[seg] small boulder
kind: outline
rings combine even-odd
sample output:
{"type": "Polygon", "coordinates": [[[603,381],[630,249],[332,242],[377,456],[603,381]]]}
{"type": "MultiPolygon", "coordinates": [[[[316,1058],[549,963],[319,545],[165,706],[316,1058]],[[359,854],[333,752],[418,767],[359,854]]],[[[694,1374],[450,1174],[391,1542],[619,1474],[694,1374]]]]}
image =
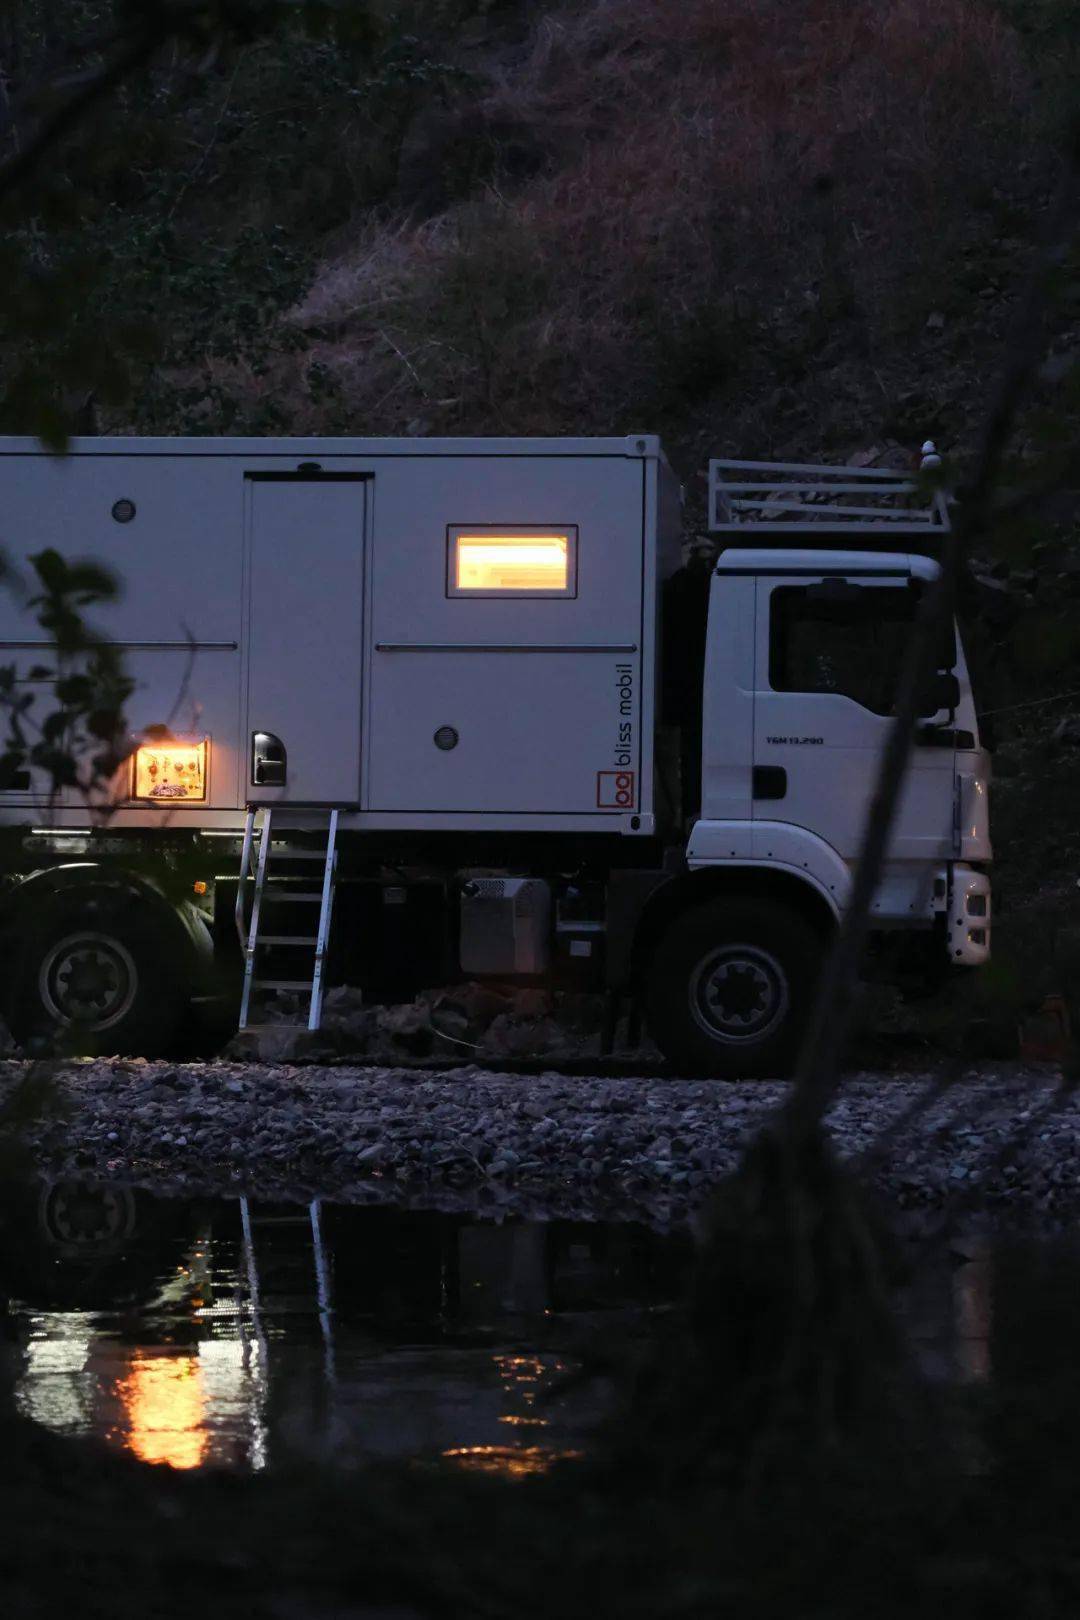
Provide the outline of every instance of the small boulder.
{"type": "Polygon", "coordinates": [[[494,1020],[479,1043],[480,1054],[489,1061],[509,1058],[528,1059],[564,1051],[567,1044],[565,1034],[561,1027],[551,1018],[535,1018],[521,1019],[508,1012],[494,1020]]]}
{"type": "Polygon", "coordinates": [[[249,1063],[281,1064],[290,1061],[294,1055],[296,1038],[301,1032],[293,1025],[280,1023],[271,1025],[262,1025],[237,1032],[222,1051],[221,1060],[249,1063]]]}
{"type": "Polygon", "coordinates": [[[511,1006],[511,997],[509,993],[475,981],[468,981],[436,993],[432,1001],[432,1010],[437,1024],[450,1030],[452,1025],[445,1022],[445,1015],[451,1012],[465,1018],[467,1038],[474,1040],[502,1013],[511,1006]]]}
{"type": "Polygon", "coordinates": [[[380,1042],[389,1042],[392,1048],[416,1056],[425,1056],[431,1052],[434,1042],[434,1032],[428,1006],[416,1003],[383,1006],[376,1009],[376,1031],[380,1042]]]}

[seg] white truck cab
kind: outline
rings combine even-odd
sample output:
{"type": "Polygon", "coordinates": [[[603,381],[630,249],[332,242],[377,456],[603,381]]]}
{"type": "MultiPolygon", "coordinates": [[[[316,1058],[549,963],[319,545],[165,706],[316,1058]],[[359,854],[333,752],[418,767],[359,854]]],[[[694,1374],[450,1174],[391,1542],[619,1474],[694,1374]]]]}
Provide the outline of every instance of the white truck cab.
{"type": "MultiPolygon", "coordinates": [[[[733,550],[722,553],[711,582],[703,708],[701,816],[690,833],[687,852],[690,868],[732,860],[775,863],[807,875],[838,913],[844,908],[874,789],[877,765],[889,727],[899,661],[921,589],[937,572],[936,562],[910,553],[733,550]]],[[[955,635],[943,651],[942,669],[955,675],[959,691],[955,704],[925,714],[918,728],[874,914],[892,922],[942,909],[934,893],[956,863],[990,861],[987,756],[978,748],[975,706],[962,647],[955,635]]],[[[956,959],[970,965],[986,960],[988,940],[965,936],[952,950],[956,959]]]]}
{"type": "MultiPolygon", "coordinates": [[[[327,982],[357,983],[373,998],[401,997],[460,976],[599,989],[639,1004],[662,1051],[682,1070],[732,1075],[779,1074],[790,1062],[830,937],[845,907],[892,707],[899,658],[949,513],[945,497],[896,472],[721,461],[710,467],[710,509],[720,555],[706,570],[683,563],[679,488],[656,437],[570,440],[77,440],[62,459],[23,439],[0,440],[4,544],[16,559],[47,547],[111,563],[127,589],[99,626],[121,646],[133,675],[131,756],[118,773],[104,825],[72,787],[51,798],[31,771],[0,783],[0,839],[6,851],[0,937],[9,990],[6,1014],[23,1037],[61,1035],[107,1051],[162,1049],[193,999],[222,998],[250,1025],[265,995],[288,991],[316,1030],[327,982]]],[[[876,943],[906,955],[976,967],[990,952],[986,763],[960,637],[948,635],[922,716],[874,917],[876,943]]],[[[0,658],[32,686],[46,648],[11,601],[0,610],[0,658]]]]}
{"type": "MultiPolygon", "coordinates": [[[[802,912],[801,891],[809,888],[836,921],[847,905],[891,714],[899,661],[921,589],[936,575],[936,562],[908,553],[735,549],[722,553],[711,578],[703,696],[701,808],[687,839],[687,866],[692,873],[739,880],[751,893],[758,884],[783,904],[802,912]]],[[[942,959],[967,968],[987,961],[990,948],[988,758],[979,746],[974,700],[962,647],[954,634],[942,652],[941,669],[957,680],[947,707],[928,709],[919,723],[883,874],[872,906],[875,931],[906,931],[934,941],[942,959]]],[[[814,975],[814,943],[791,936],[791,919],[764,917],[760,906],[743,924],[743,935],[697,975],[692,1010],[705,1038],[737,1048],[751,1027],[766,1035],[772,1018],[780,1029],[797,990],[791,976],[814,975]]],[[[653,1024],[671,1015],[658,1006],[653,1024]]]]}

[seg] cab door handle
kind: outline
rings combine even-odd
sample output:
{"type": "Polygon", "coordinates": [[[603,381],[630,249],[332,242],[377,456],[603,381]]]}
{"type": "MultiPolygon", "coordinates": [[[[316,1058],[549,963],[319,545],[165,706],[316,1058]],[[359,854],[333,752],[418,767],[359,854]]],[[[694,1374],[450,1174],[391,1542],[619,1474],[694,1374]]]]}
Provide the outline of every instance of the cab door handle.
{"type": "Polygon", "coordinates": [[[787,770],[777,766],[754,766],[752,773],[752,797],[756,800],[781,800],[787,795],[787,770]]]}

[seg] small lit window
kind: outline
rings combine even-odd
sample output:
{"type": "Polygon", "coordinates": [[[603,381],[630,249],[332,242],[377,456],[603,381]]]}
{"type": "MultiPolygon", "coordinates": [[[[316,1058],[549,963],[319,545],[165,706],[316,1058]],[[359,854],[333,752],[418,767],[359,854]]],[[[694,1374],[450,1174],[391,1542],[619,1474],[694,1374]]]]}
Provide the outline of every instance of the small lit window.
{"type": "Polygon", "coordinates": [[[577,527],[512,527],[452,526],[448,532],[448,595],[453,596],[499,597],[508,595],[534,597],[572,597],[576,595],[577,527]]]}
{"type": "Polygon", "coordinates": [[[144,744],[134,752],[134,798],[165,802],[206,800],[207,741],[203,739],[195,742],[168,742],[144,744]]]}

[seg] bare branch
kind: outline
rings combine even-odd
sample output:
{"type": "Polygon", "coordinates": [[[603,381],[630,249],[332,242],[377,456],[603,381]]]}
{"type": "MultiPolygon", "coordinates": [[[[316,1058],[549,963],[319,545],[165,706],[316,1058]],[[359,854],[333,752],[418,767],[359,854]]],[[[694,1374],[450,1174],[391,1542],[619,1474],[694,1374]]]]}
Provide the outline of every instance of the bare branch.
{"type": "Polygon", "coordinates": [[[923,598],[900,674],[894,719],[882,759],[849,904],[825,970],[796,1073],[796,1083],[784,1111],[785,1134],[793,1144],[815,1133],[838,1083],[840,1062],[851,1031],[859,964],[868,932],[871,907],[881,874],[918,717],[920,692],[933,672],[941,630],[953,615],[961,565],[992,516],[992,504],[1012,429],[1042,353],[1045,317],[1053,278],[1076,232],[1080,198],[1080,121],[1071,133],[1058,193],[1049,214],[1040,251],[1021,302],[998,388],[984,427],[968,494],[944,543],[940,575],[923,598]]]}
{"type": "Polygon", "coordinates": [[[149,61],[168,36],[171,28],[160,23],[148,30],[142,30],[105,66],[81,85],[50,117],[42,122],[32,139],[0,167],[0,200],[13,193],[35,174],[42,160],[55,145],[80,124],[93,108],[149,61]]]}
{"type": "Polygon", "coordinates": [[[65,88],[72,91],[39,126],[24,146],[0,166],[0,200],[14,192],[35,174],[42,160],[54,146],[77,127],[95,107],[146,65],[170,40],[193,39],[203,47],[199,72],[212,64],[222,35],[233,31],[245,41],[262,18],[268,23],[275,17],[292,12],[299,16],[316,11],[345,13],[349,8],[348,0],[255,0],[253,5],[222,6],[219,13],[209,7],[206,0],[168,0],[127,30],[87,43],[86,52],[113,51],[99,70],[70,72],[34,90],[35,96],[65,88]]]}

